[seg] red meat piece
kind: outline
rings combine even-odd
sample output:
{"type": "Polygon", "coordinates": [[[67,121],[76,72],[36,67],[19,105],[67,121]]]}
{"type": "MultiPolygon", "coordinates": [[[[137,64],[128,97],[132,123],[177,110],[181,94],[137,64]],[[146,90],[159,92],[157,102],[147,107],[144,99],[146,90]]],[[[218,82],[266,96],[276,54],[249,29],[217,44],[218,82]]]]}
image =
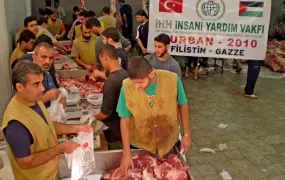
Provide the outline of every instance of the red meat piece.
{"type": "Polygon", "coordinates": [[[186,172],[186,171],[174,169],[171,169],[167,174],[165,177],[165,179],[170,180],[188,180],[188,176],[186,172]]]}
{"type": "Polygon", "coordinates": [[[169,155],[168,160],[168,162],[173,168],[178,169],[179,169],[179,170],[184,168],[184,166],[181,161],[178,155],[174,154],[170,154],[172,155],[169,155]]]}
{"type": "Polygon", "coordinates": [[[137,156],[133,157],[134,164],[135,168],[142,170],[147,169],[153,169],[153,167],[157,165],[156,160],[152,157],[148,155],[144,155],[146,156],[137,156]]]}
{"type": "Polygon", "coordinates": [[[169,164],[170,163],[164,162],[163,164],[156,166],[155,165],[154,172],[155,174],[158,179],[161,179],[165,178],[169,171],[172,171],[170,170],[174,168],[169,164]]]}

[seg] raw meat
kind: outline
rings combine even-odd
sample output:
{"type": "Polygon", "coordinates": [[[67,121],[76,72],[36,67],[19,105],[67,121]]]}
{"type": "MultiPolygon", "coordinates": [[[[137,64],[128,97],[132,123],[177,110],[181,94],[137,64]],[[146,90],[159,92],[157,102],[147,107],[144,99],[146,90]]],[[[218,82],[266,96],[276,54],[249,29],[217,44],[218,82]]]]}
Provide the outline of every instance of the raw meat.
{"type": "Polygon", "coordinates": [[[142,170],[147,169],[151,169],[155,166],[157,165],[156,160],[152,157],[148,155],[144,156],[137,156],[133,157],[134,164],[135,168],[142,170]]]}
{"type": "Polygon", "coordinates": [[[85,98],[90,94],[95,94],[100,93],[103,91],[101,87],[101,86],[103,82],[101,81],[97,81],[96,79],[92,78],[94,76],[88,76],[88,75],[83,78],[79,79],[67,79],[59,78],[59,84],[64,87],[67,91],[73,86],[74,86],[78,87],[79,91],[79,94],[81,98],[85,98]]]}
{"type": "MultiPolygon", "coordinates": [[[[144,156],[137,156],[133,157],[134,165],[135,169],[131,170],[129,170],[127,176],[123,179],[128,180],[188,180],[187,167],[184,166],[178,156],[179,155],[172,154],[168,156],[168,159],[164,159],[160,160],[154,158],[148,155],[144,156]]],[[[116,169],[106,173],[103,177],[102,180],[123,180],[122,173],[119,167],[116,169]]]]}
{"type": "Polygon", "coordinates": [[[280,41],[274,40],[267,43],[267,51],[266,56],[264,60],[264,65],[276,72],[285,72],[285,41],[280,41]]]}

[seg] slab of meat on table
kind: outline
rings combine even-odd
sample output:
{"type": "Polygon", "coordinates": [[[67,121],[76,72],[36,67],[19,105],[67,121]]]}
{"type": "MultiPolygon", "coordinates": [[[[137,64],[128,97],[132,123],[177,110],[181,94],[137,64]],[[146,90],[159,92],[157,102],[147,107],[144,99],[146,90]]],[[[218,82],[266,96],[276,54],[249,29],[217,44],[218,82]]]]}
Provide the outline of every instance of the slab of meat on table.
{"type": "Polygon", "coordinates": [[[264,60],[264,65],[272,69],[273,71],[278,72],[285,72],[285,41],[280,41],[274,40],[267,43],[267,51],[266,56],[264,60]]]}
{"type": "Polygon", "coordinates": [[[184,166],[178,156],[179,155],[172,154],[170,155],[169,155],[168,159],[159,160],[152,157],[148,155],[144,156],[137,156],[133,157],[134,165],[135,169],[131,170],[129,170],[127,175],[124,179],[120,168],[110,171],[103,175],[102,180],[188,180],[187,167],[184,166]]]}
{"type": "Polygon", "coordinates": [[[59,78],[59,84],[69,91],[69,88],[73,86],[75,86],[79,88],[79,95],[82,97],[80,98],[84,98],[90,94],[95,94],[100,93],[103,91],[101,86],[102,86],[103,81],[97,81],[96,79],[92,78],[88,77],[90,76],[85,76],[84,78],[78,79],[69,79],[59,78]]]}

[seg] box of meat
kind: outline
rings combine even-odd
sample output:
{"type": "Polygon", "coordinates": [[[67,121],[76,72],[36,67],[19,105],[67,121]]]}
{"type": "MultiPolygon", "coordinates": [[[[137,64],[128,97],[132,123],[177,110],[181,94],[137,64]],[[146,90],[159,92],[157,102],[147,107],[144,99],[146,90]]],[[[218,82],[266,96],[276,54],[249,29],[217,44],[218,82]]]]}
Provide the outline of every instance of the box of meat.
{"type": "MultiPolygon", "coordinates": [[[[132,154],[135,167],[135,169],[128,172],[127,179],[130,180],[158,180],[162,179],[175,180],[195,180],[191,173],[190,168],[186,166],[186,164],[181,156],[179,150],[175,147],[174,153],[169,155],[166,159],[159,160],[150,156],[146,151],[142,150],[132,150],[132,154]]],[[[121,150],[114,151],[107,151],[95,152],[96,165],[96,169],[91,173],[101,177],[101,180],[122,180],[121,173],[119,168],[122,156],[123,155],[121,150]]],[[[67,180],[71,175],[70,171],[68,170],[67,163],[63,154],[61,156],[60,166],[58,174],[61,180],[67,180]]],[[[89,180],[89,177],[85,177],[86,180],[89,180]]]]}

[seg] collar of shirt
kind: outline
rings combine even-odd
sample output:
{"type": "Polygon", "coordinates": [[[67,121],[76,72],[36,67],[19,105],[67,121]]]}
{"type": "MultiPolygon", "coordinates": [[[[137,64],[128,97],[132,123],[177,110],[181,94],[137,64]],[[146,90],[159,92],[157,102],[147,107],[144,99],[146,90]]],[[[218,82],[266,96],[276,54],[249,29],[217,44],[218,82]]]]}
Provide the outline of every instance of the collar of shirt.
{"type": "Polygon", "coordinates": [[[148,21],[147,19],[147,21],[141,24],[141,25],[145,25],[148,21]]]}

